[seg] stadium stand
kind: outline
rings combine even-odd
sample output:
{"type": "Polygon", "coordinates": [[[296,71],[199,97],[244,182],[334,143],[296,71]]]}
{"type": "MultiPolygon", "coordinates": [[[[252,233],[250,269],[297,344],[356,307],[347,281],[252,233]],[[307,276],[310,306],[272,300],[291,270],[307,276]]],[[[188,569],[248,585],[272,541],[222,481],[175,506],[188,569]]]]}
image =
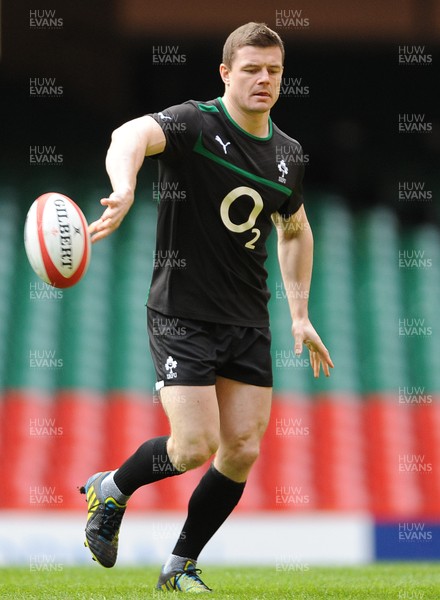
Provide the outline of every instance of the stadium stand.
{"type": "MultiPolygon", "coordinates": [[[[310,218],[315,237],[315,265],[311,301],[312,318],[332,353],[336,367],[330,379],[313,380],[306,351],[298,358],[293,353],[286,296],[277,264],[275,234],[270,241],[269,274],[275,384],[274,405],[262,452],[237,511],[269,510],[284,513],[320,510],[368,511],[381,518],[401,518],[405,515],[440,516],[440,475],[431,465],[439,464],[439,338],[433,334],[440,288],[440,236],[435,226],[419,225],[402,231],[393,212],[380,206],[355,215],[342,198],[317,194],[311,198],[310,218]],[[419,262],[409,267],[399,260],[415,256],[419,262]],[[419,329],[411,336],[407,329],[416,322],[419,329]]],[[[167,434],[168,426],[154,389],[154,378],[145,328],[145,302],[152,267],[156,208],[146,188],[118,233],[94,247],[89,272],[81,283],[69,290],[55,290],[39,281],[28,264],[22,243],[23,214],[17,207],[13,190],[3,190],[0,208],[0,300],[1,474],[9,485],[5,508],[82,509],[84,500],[76,491],[90,473],[103,468],[113,469],[147,437],[167,434]]],[[[204,468],[139,491],[131,501],[134,509],[184,510],[190,493],[204,468]]],[[[82,203],[89,222],[99,214],[99,190],[90,190],[82,203]]]]}

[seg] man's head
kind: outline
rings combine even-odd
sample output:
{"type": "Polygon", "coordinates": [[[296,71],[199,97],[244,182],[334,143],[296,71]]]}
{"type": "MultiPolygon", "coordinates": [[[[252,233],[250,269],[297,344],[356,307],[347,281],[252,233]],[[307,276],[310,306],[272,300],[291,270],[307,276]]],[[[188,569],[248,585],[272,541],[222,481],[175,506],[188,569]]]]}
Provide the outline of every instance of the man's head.
{"type": "Polygon", "coordinates": [[[268,113],[278,99],[283,68],[284,56],[284,44],[278,35],[264,24],[258,23],[249,23],[240,27],[230,34],[224,45],[223,61],[220,67],[220,74],[225,86],[225,92],[224,99],[230,109],[235,109],[235,114],[268,113]]]}
{"type": "Polygon", "coordinates": [[[224,45],[222,61],[230,70],[237,50],[245,46],[253,46],[262,48],[278,46],[281,50],[282,62],[284,62],[284,45],[279,35],[268,27],[263,23],[251,22],[241,26],[232,32],[228,37],[224,45]]]}

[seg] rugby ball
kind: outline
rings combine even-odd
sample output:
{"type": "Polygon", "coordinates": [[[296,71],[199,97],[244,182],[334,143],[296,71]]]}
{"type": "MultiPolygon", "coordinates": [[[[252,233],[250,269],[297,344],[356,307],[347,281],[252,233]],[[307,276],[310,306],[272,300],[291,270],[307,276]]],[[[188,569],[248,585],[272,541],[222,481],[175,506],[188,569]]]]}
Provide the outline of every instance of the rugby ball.
{"type": "Polygon", "coordinates": [[[90,261],[91,251],[91,246],[87,222],[81,210],[73,200],[62,194],[54,192],[50,192],[42,195],[33,202],[27,214],[24,232],[24,241],[26,253],[31,266],[35,272],[43,281],[57,288],[67,288],[76,284],[85,275],[90,261]]]}

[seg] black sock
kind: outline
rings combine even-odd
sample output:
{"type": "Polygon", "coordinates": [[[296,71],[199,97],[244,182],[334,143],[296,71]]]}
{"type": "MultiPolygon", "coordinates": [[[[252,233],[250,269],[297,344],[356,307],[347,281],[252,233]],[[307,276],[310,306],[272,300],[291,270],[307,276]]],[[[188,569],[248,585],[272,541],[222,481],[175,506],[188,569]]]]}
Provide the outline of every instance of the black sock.
{"type": "Polygon", "coordinates": [[[169,458],[166,446],[169,436],[162,436],[154,438],[143,443],[133,455],[124,462],[114,475],[114,482],[123,494],[129,496],[140,487],[147,484],[182,473],[174,467],[169,458]]]}
{"type": "Polygon", "coordinates": [[[187,518],[182,530],[179,540],[173,550],[172,554],[197,560],[202,549],[211,538],[234,509],[241,497],[246,483],[238,483],[221,474],[212,464],[195,489],[189,501],[187,518]]]}

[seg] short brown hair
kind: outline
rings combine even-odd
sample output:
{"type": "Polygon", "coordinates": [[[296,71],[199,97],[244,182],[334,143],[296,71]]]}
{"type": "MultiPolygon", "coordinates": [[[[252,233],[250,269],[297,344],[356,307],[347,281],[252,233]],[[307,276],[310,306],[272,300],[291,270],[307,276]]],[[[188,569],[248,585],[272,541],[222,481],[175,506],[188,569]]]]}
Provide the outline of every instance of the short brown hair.
{"type": "Polygon", "coordinates": [[[235,53],[240,48],[246,46],[266,47],[277,46],[281,49],[282,55],[282,62],[284,62],[285,51],[283,42],[278,34],[272,30],[264,23],[250,22],[239,27],[230,34],[226,40],[223,49],[223,53],[222,62],[229,68],[231,68],[235,53]]]}

